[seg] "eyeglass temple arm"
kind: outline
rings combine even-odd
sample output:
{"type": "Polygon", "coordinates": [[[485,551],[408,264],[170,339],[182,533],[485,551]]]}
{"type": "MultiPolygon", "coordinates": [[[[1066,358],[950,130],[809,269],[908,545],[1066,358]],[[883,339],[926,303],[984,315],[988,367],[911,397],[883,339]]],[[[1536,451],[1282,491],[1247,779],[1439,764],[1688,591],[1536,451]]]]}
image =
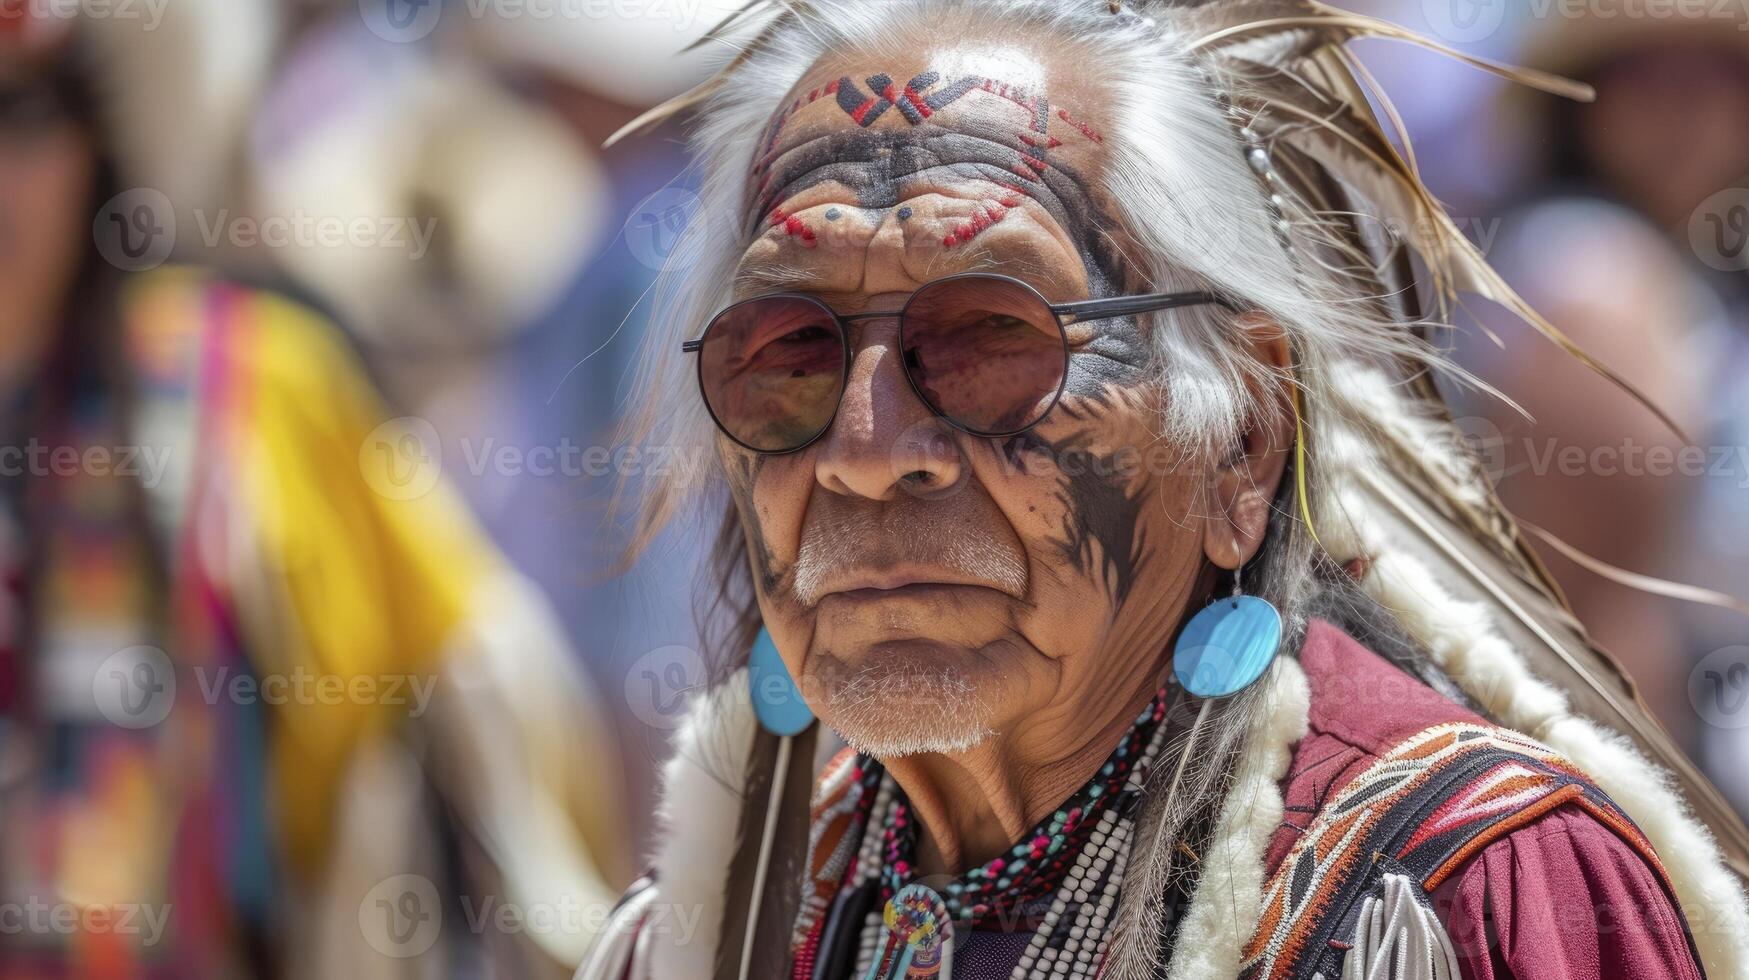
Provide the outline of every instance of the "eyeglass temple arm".
{"type": "Polygon", "coordinates": [[[1212,291],[1156,294],[1090,300],[1051,306],[1052,310],[1067,324],[1085,321],[1147,313],[1197,305],[1218,305],[1234,312],[1240,312],[1240,308],[1230,300],[1212,291]]]}

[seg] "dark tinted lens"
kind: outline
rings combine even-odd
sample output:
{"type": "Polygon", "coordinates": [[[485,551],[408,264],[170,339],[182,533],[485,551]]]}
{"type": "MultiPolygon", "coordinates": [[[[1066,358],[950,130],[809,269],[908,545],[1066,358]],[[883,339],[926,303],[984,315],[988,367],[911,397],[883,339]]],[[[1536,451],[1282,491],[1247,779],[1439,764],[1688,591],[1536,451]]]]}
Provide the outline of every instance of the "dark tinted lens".
{"type": "Polygon", "coordinates": [[[996,277],[970,276],[938,281],[917,292],[905,309],[903,347],[907,372],[927,403],[960,426],[977,433],[995,435],[1018,432],[1039,421],[1054,404],[1067,369],[1067,346],[1058,320],[1038,293],[1018,282],[996,277]]]}
{"type": "Polygon", "coordinates": [[[721,427],[741,444],[761,452],[788,452],[807,444],[829,425],[839,403],[844,373],[844,347],[838,322],[826,307],[803,298],[780,297],[748,301],[720,313],[707,330],[699,356],[701,386],[708,405],[721,427]]]}

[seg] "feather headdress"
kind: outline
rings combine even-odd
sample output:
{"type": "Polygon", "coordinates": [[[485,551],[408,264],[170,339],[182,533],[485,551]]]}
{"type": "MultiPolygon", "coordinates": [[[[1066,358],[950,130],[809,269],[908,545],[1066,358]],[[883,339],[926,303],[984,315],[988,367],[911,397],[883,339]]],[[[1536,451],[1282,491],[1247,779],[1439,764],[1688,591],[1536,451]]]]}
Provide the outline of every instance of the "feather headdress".
{"type": "MultiPolygon", "coordinates": [[[[1639,821],[1664,855],[1685,909],[1705,911],[1712,926],[1696,942],[1713,975],[1742,975],[1749,965],[1749,921],[1743,910],[1741,879],[1749,877],[1749,831],[1659,724],[1615,660],[1587,637],[1453,425],[1430,375],[1443,365],[1432,334],[1466,294],[1498,303],[1676,428],[1665,414],[1529,307],[1488,264],[1423,184],[1396,112],[1344,46],[1362,36],[1408,41],[1545,91],[1586,100],[1590,89],[1555,77],[1476,59],[1390,24],[1308,0],[1084,0],[1046,4],[1025,0],[895,0],[894,6],[989,10],[1071,30],[1082,43],[1100,44],[1098,16],[1106,17],[1114,44],[1196,91],[1172,110],[1227,117],[1233,153],[1258,162],[1258,234],[1238,226],[1222,255],[1174,256],[1205,278],[1251,265],[1246,260],[1274,248],[1298,274],[1255,303],[1280,317],[1295,338],[1305,429],[1297,475],[1307,480],[1299,505],[1326,554],[1340,564],[1363,558],[1370,569],[1362,585],[1473,701],[1499,722],[1540,739],[1577,761],[1639,821]],[[1351,315],[1302,314],[1316,303],[1345,304],[1351,315]]],[[[630,124],[626,133],[692,108],[702,108],[712,135],[730,139],[749,118],[729,119],[743,74],[832,33],[826,17],[855,7],[878,19],[867,0],[754,0],[699,43],[735,41],[737,52],[714,78],[630,124]]],[[[1151,912],[1129,893],[1152,891],[1160,857],[1138,852],[1112,952],[1113,976],[1153,959],[1151,912]]],[[[1256,891],[1254,867],[1207,891],[1223,906],[1210,919],[1245,918],[1238,893],[1256,891]]],[[[1247,760],[1286,758],[1277,744],[1297,729],[1258,722],[1247,760]]],[[[1217,958],[1173,969],[1173,976],[1220,976],[1231,964],[1217,958]]],[[[1245,838],[1258,863],[1263,849],[1255,826],[1216,828],[1230,843],[1245,838]]],[[[1127,229],[1143,251],[1171,248],[1169,236],[1127,229]]],[[[1149,179],[1115,166],[1112,178],[1133,192],[1149,179]]],[[[737,185],[713,172],[707,194],[737,185]]],[[[718,171],[737,161],[711,146],[718,171]]],[[[1150,124],[1131,107],[1127,121],[1139,131],[1150,124]]],[[[791,83],[809,66],[789,65],[791,83]]]]}

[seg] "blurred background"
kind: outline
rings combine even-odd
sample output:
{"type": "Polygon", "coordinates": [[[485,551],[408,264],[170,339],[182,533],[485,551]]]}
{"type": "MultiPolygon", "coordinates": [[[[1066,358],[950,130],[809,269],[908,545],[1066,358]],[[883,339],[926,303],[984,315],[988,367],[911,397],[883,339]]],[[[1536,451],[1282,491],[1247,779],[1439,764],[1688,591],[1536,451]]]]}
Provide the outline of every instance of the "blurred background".
{"type": "MultiPolygon", "coordinates": [[[[683,451],[615,444],[652,283],[697,206],[682,129],[669,124],[603,150],[619,127],[702,78],[720,51],[679,52],[737,5],[736,0],[0,0],[0,788],[0,977],[568,976],[650,842],[653,772],[666,755],[683,694],[705,677],[692,616],[707,535],[682,521],[629,570],[616,563],[628,534],[607,507],[618,480],[701,480],[709,461],[683,451]]],[[[1711,0],[1346,0],[1461,50],[1591,81],[1596,105],[1563,104],[1410,46],[1366,41],[1358,51],[1401,113],[1428,183],[1501,271],[1551,320],[1673,412],[1692,446],[1529,331],[1476,307],[1453,339],[1456,359],[1530,412],[1453,387],[1456,409],[1510,509],[1607,565],[1734,593],[1749,592],[1749,4],[1711,0]]],[[[1745,813],[1749,800],[1749,620],[1636,591],[1548,547],[1547,560],[1593,634],[1624,661],[1661,719],[1745,813]]]]}

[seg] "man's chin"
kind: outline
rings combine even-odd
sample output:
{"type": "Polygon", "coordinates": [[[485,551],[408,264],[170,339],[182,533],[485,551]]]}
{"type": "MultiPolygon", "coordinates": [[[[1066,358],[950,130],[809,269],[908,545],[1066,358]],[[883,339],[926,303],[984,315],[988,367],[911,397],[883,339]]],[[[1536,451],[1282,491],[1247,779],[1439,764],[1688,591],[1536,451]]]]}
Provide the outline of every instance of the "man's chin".
{"type": "Polygon", "coordinates": [[[861,665],[836,664],[817,680],[825,690],[810,693],[810,700],[821,706],[820,715],[855,750],[882,759],[930,753],[959,753],[969,750],[993,735],[998,705],[1003,701],[989,686],[998,679],[978,676],[983,671],[949,662],[958,658],[874,655],[861,665]]]}
{"type": "Polygon", "coordinates": [[[995,733],[993,729],[968,725],[962,718],[931,718],[930,727],[904,727],[893,725],[891,716],[877,720],[858,716],[833,724],[834,731],[857,752],[881,760],[887,760],[925,754],[959,754],[973,749],[995,733]]]}

